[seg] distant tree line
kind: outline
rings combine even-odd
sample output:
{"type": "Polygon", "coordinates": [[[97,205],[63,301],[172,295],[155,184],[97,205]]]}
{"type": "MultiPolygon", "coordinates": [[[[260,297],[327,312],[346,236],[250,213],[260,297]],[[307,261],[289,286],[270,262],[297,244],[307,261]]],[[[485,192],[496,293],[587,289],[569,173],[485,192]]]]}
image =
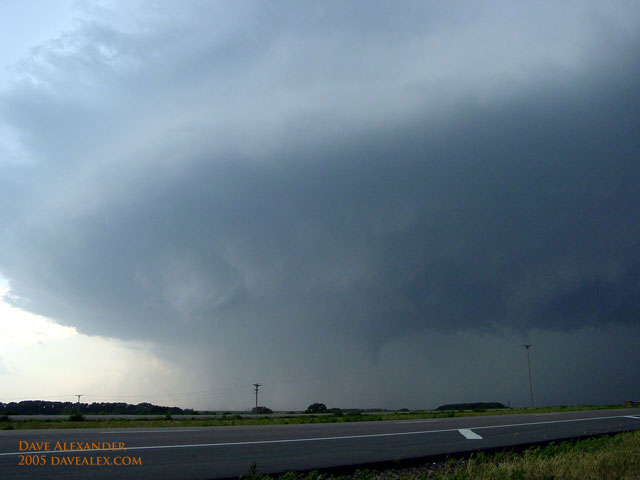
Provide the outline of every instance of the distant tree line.
{"type": "Polygon", "coordinates": [[[251,413],[254,414],[269,414],[273,413],[273,410],[265,406],[257,406],[259,407],[254,407],[251,409],[251,413]]]}
{"type": "Polygon", "coordinates": [[[332,413],[336,415],[342,415],[343,412],[353,414],[360,414],[362,410],[358,409],[347,409],[343,410],[338,408],[327,408],[326,404],[320,403],[313,403],[307,407],[304,413],[312,414],[325,413],[332,413]]]}
{"type": "Polygon", "coordinates": [[[97,415],[102,414],[122,415],[126,414],[133,415],[156,414],[156,415],[177,414],[193,415],[199,413],[191,409],[182,409],[178,407],[171,407],[154,405],[150,403],[140,403],[136,405],[124,403],[100,402],[89,403],[65,402],[54,402],[38,400],[29,400],[27,401],[4,403],[0,402],[0,413],[7,415],[26,415],[35,414],[54,415],[75,414],[79,408],[80,413],[97,415]]]}
{"type": "Polygon", "coordinates": [[[446,404],[438,407],[436,410],[477,410],[500,409],[504,409],[508,407],[500,403],[496,402],[476,402],[474,403],[446,404]]]}

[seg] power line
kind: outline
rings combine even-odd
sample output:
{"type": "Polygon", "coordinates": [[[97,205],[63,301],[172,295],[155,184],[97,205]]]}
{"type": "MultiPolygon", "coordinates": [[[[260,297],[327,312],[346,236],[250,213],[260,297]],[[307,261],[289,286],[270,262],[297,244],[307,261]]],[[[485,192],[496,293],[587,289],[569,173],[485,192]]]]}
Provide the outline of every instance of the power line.
{"type": "MultiPolygon", "coordinates": [[[[141,399],[148,398],[157,401],[161,399],[176,401],[201,395],[214,396],[224,395],[229,392],[246,389],[250,384],[255,388],[255,384],[242,383],[242,384],[223,385],[219,388],[207,390],[193,391],[183,391],[179,393],[149,393],[110,395],[104,395],[92,393],[80,395],[90,398],[98,398],[106,400],[111,399],[115,400],[120,399],[124,400],[137,398],[141,399]]],[[[370,369],[364,369],[346,374],[338,375],[327,375],[296,377],[283,377],[270,379],[268,383],[273,386],[296,385],[329,381],[333,381],[340,379],[360,378],[363,373],[368,373],[370,369]]],[[[65,394],[63,395],[28,395],[6,399],[5,402],[18,401],[24,401],[25,398],[49,399],[71,397],[79,395],[77,394],[65,394]]]]}

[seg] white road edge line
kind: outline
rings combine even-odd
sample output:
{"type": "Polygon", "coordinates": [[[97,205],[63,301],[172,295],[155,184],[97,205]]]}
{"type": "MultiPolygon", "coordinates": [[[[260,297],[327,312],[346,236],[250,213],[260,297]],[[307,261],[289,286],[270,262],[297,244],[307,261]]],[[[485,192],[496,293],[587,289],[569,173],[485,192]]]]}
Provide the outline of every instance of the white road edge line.
{"type": "MultiPolygon", "coordinates": [[[[125,447],[126,451],[136,450],[157,449],[182,448],[233,446],[264,444],[287,443],[336,440],[411,435],[427,434],[459,431],[459,429],[441,429],[437,430],[372,434],[346,436],[326,437],[318,437],[291,439],[270,440],[237,442],[230,442],[199,444],[188,444],[166,445],[125,447]]],[[[602,417],[560,420],[501,425],[473,427],[474,430],[500,428],[561,423],[585,421],[592,421],[612,419],[629,418],[629,416],[608,416],[602,417]]],[[[50,451],[20,452],[10,452],[0,453],[0,456],[20,455],[31,454],[64,453],[96,452],[102,450],[64,450],[50,451]]]]}
{"type": "Polygon", "coordinates": [[[438,420],[409,420],[405,421],[398,421],[394,423],[402,424],[406,424],[425,423],[432,423],[440,421],[438,420]]]}
{"type": "Polygon", "coordinates": [[[482,437],[471,430],[469,429],[459,429],[458,432],[463,435],[466,439],[472,440],[483,439],[482,437]]]}
{"type": "Polygon", "coordinates": [[[629,418],[633,419],[640,420],[640,416],[627,416],[624,418],[629,418]]]}
{"type": "Polygon", "coordinates": [[[161,430],[147,430],[129,431],[125,430],[113,431],[102,431],[98,433],[105,434],[117,434],[140,433],[163,433],[186,432],[192,432],[199,431],[196,429],[181,429],[179,430],[165,429],[165,431],[161,430]]]}

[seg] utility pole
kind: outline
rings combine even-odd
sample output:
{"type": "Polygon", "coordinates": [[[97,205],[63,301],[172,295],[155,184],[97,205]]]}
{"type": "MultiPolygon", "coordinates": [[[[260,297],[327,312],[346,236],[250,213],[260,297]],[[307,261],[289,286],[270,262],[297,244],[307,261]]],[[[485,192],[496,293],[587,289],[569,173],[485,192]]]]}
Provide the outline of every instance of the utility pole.
{"type": "Polygon", "coordinates": [[[530,393],[530,402],[531,408],[534,408],[534,404],[532,386],[531,372],[531,368],[529,350],[532,345],[530,344],[525,344],[524,347],[525,347],[527,352],[528,370],[529,379],[530,393]]]}
{"type": "Polygon", "coordinates": [[[261,384],[256,383],[255,385],[254,383],[255,393],[255,399],[256,397],[255,404],[256,412],[257,414],[258,402],[258,390],[261,385],[261,384]]]}
{"type": "Polygon", "coordinates": [[[85,395],[83,394],[78,394],[74,395],[77,397],[77,413],[79,413],[80,401],[81,396],[85,395]]]}
{"type": "Polygon", "coordinates": [[[256,414],[258,410],[258,389],[262,386],[258,383],[254,383],[253,386],[255,388],[256,392],[256,414]]]}

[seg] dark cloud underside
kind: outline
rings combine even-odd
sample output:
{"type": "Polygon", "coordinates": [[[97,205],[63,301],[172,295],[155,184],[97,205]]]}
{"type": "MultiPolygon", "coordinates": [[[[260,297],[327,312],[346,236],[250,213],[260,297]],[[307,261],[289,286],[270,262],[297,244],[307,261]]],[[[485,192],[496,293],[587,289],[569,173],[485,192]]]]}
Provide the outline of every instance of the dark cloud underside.
{"type": "MultiPolygon", "coordinates": [[[[639,198],[638,91],[622,79],[610,79],[606,89],[534,91],[528,99],[505,102],[499,109],[463,104],[454,116],[441,123],[428,118],[342,139],[336,145],[308,150],[300,145],[253,159],[228,154],[221,159],[201,152],[190,170],[172,178],[162,169],[141,170],[133,183],[136,193],[78,218],[60,217],[61,227],[15,247],[21,254],[4,262],[19,295],[36,286],[51,293],[51,305],[33,303],[38,311],[64,319],[77,308],[81,326],[97,332],[110,327],[116,335],[120,317],[126,317],[127,333],[146,332],[148,321],[172,323],[177,312],[207,323],[220,321],[245,304],[294,304],[315,321],[355,322],[382,336],[429,327],[443,328],[512,326],[566,328],[588,323],[634,322],[638,311],[639,198]],[[28,276],[14,272],[11,261],[41,264],[33,249],[52,263],[51,279],[36,269],[28,276]],[[339,318],[323,319],[326,310],[339,318]],[[66,237],[66,228],[80,237],[66,237]]],[[[264,319],[277,325],[285,319],[264,319]]]]}

